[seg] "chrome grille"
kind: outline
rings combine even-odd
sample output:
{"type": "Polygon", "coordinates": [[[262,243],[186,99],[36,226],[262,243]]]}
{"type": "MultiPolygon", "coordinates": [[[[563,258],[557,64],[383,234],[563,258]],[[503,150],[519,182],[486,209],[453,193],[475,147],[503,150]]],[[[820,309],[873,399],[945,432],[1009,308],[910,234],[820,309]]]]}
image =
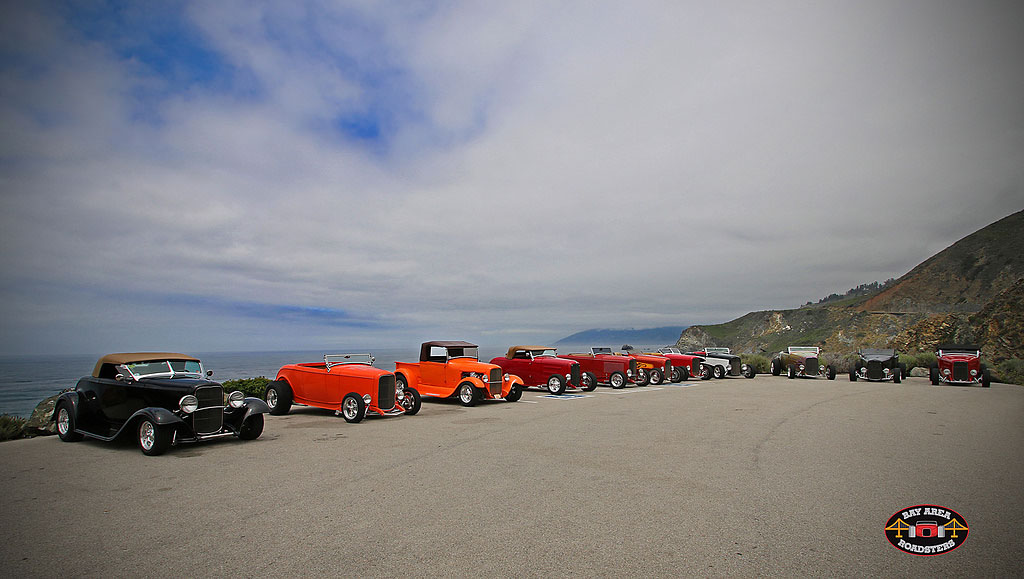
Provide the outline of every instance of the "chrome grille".
{"type": "Polygon", "coordinates": [[[692,363],[690,371],[690,376],[699,376],[701,368],[701,359],[696,357],[692,358],[692,363]]]}
{"type": "Polygon", "coordinates": [[[819,368],[818,359],[815,357],[810,357],[805,359],[805,374],[816,375],[819,373],[819,368]]]}
{"type": "Polygon", "coordinates": [[[220,431],[223,425],[224,401],[223,387],[219,386],[205,386],[196,389],[195,395],[198,400],[198,410],[192,413],[193,429],[196,433],[202,435],[215,433],[220,431]]]}
{"type": "Polygon", "coordinates": [[[578,387],[580,386],[581,376],[581,371],[579,363],[573,363],[570,368],[570,382],[573,386],[578,387]]]}
{"type": "Polygon", "coordinates": [[[489,379],[490,384],[489,386],[491,396],[501,396],[502,378],[500,368],[494,368],[490,370],[489,379]]]}
{"type": "Polygon", "coordinates": [[[396,393],[396,377],[392,374],[387,374],[379,377],[378,386],[377,407],[384,411],[392,409],[395,405],[396,393]]]}
{"type": "Polygon", "coordinates": [[[637,373],[637,363],[635,359],[631,359],[629,362],[629,366],[628,366],[630,373],[631,371],[631,376],[636,377],[637,373]]]}
{"type": "Polygon", "coordinates": [[[664,369],[664,373],[663,375],[666,380],[670,379],[672,375],[672,366],[671,361],[666,361],[664,369]]]}
{"type": "Polygon", "coordinates": [[[968,362],[953,362],[953,379],[957,381],[967,381],[971,378],[969,378],[968,362]]]}
{"type": "Polygon", "coordinates": [[[728,374],[732,376],[739,376],[741,373],[742,365],[742,361],[738,356],[734,356],[729,358],[730,369],[728,374]]]}
{"type": "Polygon", "coordinates": [[[883,378],[883,365],[881,361],[875,360],[869,360],[866,365],[867,371],[866,375],[868,379],[873,379],[877,380],[883,378]]]}

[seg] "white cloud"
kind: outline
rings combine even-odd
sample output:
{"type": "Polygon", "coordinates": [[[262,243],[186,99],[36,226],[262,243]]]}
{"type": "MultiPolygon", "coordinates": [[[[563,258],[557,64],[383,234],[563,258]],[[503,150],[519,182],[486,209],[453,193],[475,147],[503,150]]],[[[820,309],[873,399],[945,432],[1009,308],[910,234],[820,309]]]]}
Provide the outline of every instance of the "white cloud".
{"type": "MultiPolygon", "coordinates": [[[[791,306],[863,283],[900,275],[950,242],[1024,206],[1024,75],[1016,64],[1021,42],[1013,24],[1021,9],[992,3],[984,9],[880,3],[808,5],[798,3],[476,4],[344,4],[193,3],[179,17],[214,57],[215,79],[185,81],[188,61],[163,79],[116,34],[78,31],[62,11],[23,5],[5,8],[0,83],[2,213],[5,329],[0,351],[82,347],[71,334],[105,322],[97,348],[110,342],[118,310],[146,314],[127,334],[142,340],[186,340],[200,326],[205,340],[195,350],[314,347],[338,328],[274,317],[275,305],[343,310],[379,322],[381,329],[343,329],[355,341],[487,336],[495,341],[532,331],[542,341],[594,326],[635,327],[723,321],[752,309],[791,306]],[[362,119],[381,132],[377,137],[336,130],[347,119],[362,119]],[[146,295],[191,297],[154,304],[146,295]],[[230,311],[232,301],[266,306],[230,311]]],[[[144,28],[132,30],[132,43],[145,42],[144,28]]]]}

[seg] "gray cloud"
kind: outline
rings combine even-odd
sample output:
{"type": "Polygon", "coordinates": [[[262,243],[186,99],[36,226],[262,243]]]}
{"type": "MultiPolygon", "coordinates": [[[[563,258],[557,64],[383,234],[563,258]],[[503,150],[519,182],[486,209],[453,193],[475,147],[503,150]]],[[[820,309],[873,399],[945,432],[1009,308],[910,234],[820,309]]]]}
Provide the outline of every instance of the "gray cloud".
{"type": "Polygon", "coordinates": [[[220,2],[188,4],[157,19],[138,11],[121,14],[125,26],[100,27],[67,10],[33,4],[5,4],[0,37],[0,167],[4,329],[0,352],[138,349],[136,342],[187,350],[292,349],[344,344],[394,344],[440,336],[492,341],[551,340],[588,327],[637,327],[724,321],[754,309],[789,307],[866,282],[898,276],[957,239],[1024,206],[1024,72],[1019,68],[1021,7],[1015,3],[644,3],[628,5],[517,3],[498,8],[456,3],[402,5],[292,3],[274,6],[220,2]],[[151,31],[158,26],[192,50],[166,56],[151,31]]]}

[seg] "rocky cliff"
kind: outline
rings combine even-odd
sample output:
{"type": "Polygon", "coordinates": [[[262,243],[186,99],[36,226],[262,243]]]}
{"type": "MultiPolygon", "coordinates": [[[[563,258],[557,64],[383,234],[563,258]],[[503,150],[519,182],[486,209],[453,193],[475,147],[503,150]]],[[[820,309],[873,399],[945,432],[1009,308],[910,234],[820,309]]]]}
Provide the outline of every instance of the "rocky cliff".
{"type": "Polygon", "coordinates": [[[831,353],[846,354],[862,347],[894,347],[904,352],[931,351],[939,342],[978,342],[989,360],[995,362],[1008,358],[1024,358],[1024,211],[1020,211],[966,237],[916,267],[884,290],[834,305],[814,305],[796,309],[754,312],[723,324],[690,327],[681,334],[677,345],[687,348],[709,345],[726,346],[740,352],[771,354],[790,345],[816,345],[831,353]]]}

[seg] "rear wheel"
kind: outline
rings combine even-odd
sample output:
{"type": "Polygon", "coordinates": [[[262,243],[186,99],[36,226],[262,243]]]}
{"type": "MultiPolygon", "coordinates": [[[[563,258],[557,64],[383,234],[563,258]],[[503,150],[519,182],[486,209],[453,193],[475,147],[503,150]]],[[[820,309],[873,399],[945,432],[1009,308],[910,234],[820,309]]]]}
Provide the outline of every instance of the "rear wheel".
{"type": "Polygon", "coordinates": [[[170,447],[172,432],[169,428],[159,426],[147,417],[139,423],[138,434],[138,443],[143,453],[149,456],[154,456],[162,454],[170,447]]]}
{"type": "Polygon", "coordinates": [[[343,399],[341,407],[341,413],[346,422],[353,423],[358,423],[365,417],[366,407],[364,400],[361,396],[353,392],[346,395],[343,399]]]}
{"type": "Polygon", "coordinates": [[[242,440],[253,440],[259,437],[263,433],[265,421],[263,414],[254,414],[243,421],[238,437],[242,440]]]}
{"type": "Polygon", "coordinates": [[[467,381],[460,384],[458,394],[459,399],[462,405],[469,407],[476,405],[480,399],[480,393],[474,386],[472,383],[467,381]]]}
{"type": "Polygon", "coordinates": [[[625,387],[626,381],[626,377],[620,372],[613,372],[609,378],[609,384],[612,388],[616,389],[620,389],[625,387]]]}
{"type": "Polygon", "coordinates": [[[290,409],[293,400],[292,391],[288,383],[283,380],[270,382],[265,390],[264,399],[270,409],[271,415],[282,415],[287,413],[290,409]]]}
{"type": "Polygon", "coordinates": [[[63,442],[74,442],[82,440],[83,436],[75,431],[75,418],[72,410],[70,404],[63,402],[58,405],[55,417],[57,435],[63,442]]]}
{"type": "Polygon", "coordinates": [[[653,385],[658,385],[662,383],[664,378],[663,372],[653,368],[650,372],[650,383],[653,385]]]}
{"type": "Polygon", "coordinates": [[[593,373],[586,372],[581,375],[581,386],[582,390],[587,391],[592,391],[596,389],[597,385],[597,379],[593,373]]]}
{"type": "Polygon", "coordinates": [[[547,380],[546,388],[551,394],[560,395],[565,392],[566,386],[564,377],[557,375],[553,375],[547,380]]]}

